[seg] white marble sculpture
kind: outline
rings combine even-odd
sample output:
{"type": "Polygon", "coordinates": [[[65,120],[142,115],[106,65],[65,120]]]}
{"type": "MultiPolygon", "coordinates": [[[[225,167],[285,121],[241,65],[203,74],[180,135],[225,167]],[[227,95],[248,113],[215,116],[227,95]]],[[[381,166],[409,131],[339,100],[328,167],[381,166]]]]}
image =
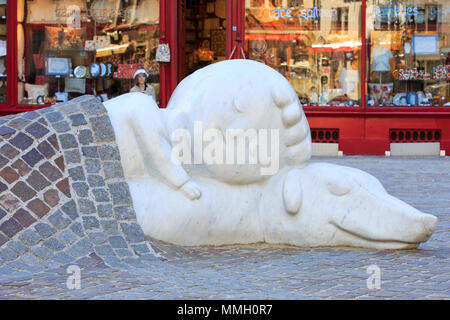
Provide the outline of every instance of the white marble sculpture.
{"type": "Polygon", "coordinates": [[[186,246],[209,245],[244,244],[261,242],[311,247],[318,246],[350,246],[381,249],[401,249],[414,248],[429,238],[436,228],[437,218],[421,212],[388,194],[376,178],[357,169],[323,163],[308,163],[311,153],[311,142],[309,126],[295,92],[287,80],[274,70],[260,63],[248,60],[230,60],[211,65],[195,72],[180,83],[173,94],[166,109],[159,109],[151,98],[139,93],[126,94],[104,103],[115,131],[125,176],[129,185],[138,222],[148,236],[171,243],[186,246]],[[239,162],[239,145],[233,143],[241,138],[245,161],[239,162]],[[216,159],[225,159],[232,149],[235,154],[222,163],[216,159]],[[255,131],[254,140],[244,139],[255,131]],[[190,141],[189,149],[178,148],[186,145],[185,141],[190,141]],[[233,133],[236,140],[228,139],[229,132],[233,133]],[[249,160],[256,155],[257,163],[249,160]],[[212,156],[216,161],[212,162],[206,155],[212,156]]]}

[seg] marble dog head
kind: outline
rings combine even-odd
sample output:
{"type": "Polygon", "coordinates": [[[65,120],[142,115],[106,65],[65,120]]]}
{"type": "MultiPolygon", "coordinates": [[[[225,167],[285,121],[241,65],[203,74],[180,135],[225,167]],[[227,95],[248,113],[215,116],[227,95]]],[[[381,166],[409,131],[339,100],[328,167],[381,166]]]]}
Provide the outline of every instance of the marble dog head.
{"type": "Polygon", "coordinates": [[[311,163],[301,169],[289,169],[268,183],[261,200],[259,213],[263,220],[265,241],[273,243],[286,243],[304,246],[353,246],[380,249],[408,249],[415,248],[422,242],[427,241],[436,228],[437,218],[432,215],[423,213],[404,202],[388,194],[379,181],[370,174],[357,169],[324,163],[311,163]],[[273,212],[282,212],[274,219],[273,212]]]}

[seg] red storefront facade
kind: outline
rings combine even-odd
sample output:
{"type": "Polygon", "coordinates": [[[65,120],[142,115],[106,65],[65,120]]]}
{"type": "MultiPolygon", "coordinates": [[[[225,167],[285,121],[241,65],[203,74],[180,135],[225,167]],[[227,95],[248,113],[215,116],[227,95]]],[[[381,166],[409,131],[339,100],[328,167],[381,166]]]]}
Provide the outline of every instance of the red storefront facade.
{"type": "MultiPolygon", "coordinates": [[[[81,10],[81,25],[90,40],[89,34],[106,34],[113,39],[113,32],[120,30],[130,38],[133,46],[133,37],[142,37],[147,43],[140,58],[139,40],[135,40],[132,64],[142,60],[153,67],[155,58],[146,51],[155,51],[159,44],[170,44],[170,62],[160,62],[153,81],[158,90],[157,101],[161,107],[165,107],[175,87],[187,74],[204,65],[229,58],[242,58],[242,52],[248,58],[259,60],[285,73],[299,94],[313,134],[313,141],[320,143],[336,143],[344,154],[361,154],[384,155],[391,147],[391,143],[440,143],[440,149],[450,154],[450,106],[445,106],[450,100],[449,78],[445,78],[449,74],[450,30],[449,20],[450,6],[443,1],[410,1],[403,6],[388,0],[382,4],[367,0],[349,0],[333,1],[331,7],[320,0],[301,1],[187,0],[132,1],[104,0],[121,3],[119,11],[134,3],[134,12],[159,5],[159,16],[153,21],[137,18],[131,23],[105,21],[104,25],[89,17],[95,8],[104,8],[108,5],[91,0],[81,10]],[[348,92],[348,77],[342,76],[344,69],[358,78],[352,83],[353,93],[348,92]],[[388,70],[381,67],[384,58],[392,67],[388,70]],[[377,89],[386,89],[386,95],[375,93],[377,89]],[[403,75],[411,70],[415,74],[409,78],[403,75]],[[213,36],[221,40],[215,44],[213,36]],[[435,47],[427,53],[427,47],[435,47]]],[[[93,58],[82,51],[85,47],[64,55],[66,48],[48,48],[53,27],[63,28],[55,20],[38,22],[31,9],[38,1],[9,1],[5,3],[6,46],[5,99],[0,104],[0,115],[29,111],[51,105],[51,103],[38,104],[22,86],[38,85],[37,79],[46,79],[50,85],[57,83],[58,91],[64,92],[72,76],[52,78],[47,71],[33,71],[37,64],[32,56],[47,58],[53,51],[71,61],[72,74],[77,60],[82,65],[115,57],[113,49],[108,57],[103,53],[113,45],[115,49],[129,44],[122,41],[96,50],[93,58]],[[21,43],[20,27],[24,29],[25,44],[21,43]],[[46,48],[39,47],[39,38],[46,42],[46,48]],[[24,64],[18,63],[22,51],[24,64]],[[85,58],[79,61],[77,54],[85,58]]],[[[92,77],[86,76],[84,93],[102,94],[111,99],[114,95],[108,90],[113,80],[96,78],[94,86],[92,77]]],[[[132,84],[132,80],[118,77],[119,92],[124,93],[132,84]]],[[[61,0],[67,6],[71,0],[61,0]]]]}

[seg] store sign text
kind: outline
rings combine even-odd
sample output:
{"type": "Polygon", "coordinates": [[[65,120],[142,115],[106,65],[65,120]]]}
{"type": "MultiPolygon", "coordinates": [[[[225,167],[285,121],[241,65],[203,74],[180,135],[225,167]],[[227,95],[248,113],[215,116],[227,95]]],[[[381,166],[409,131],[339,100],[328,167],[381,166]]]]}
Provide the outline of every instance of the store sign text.
{"type": "Polygon", "coordinates": [[[305,19],[305,20],[314,19],[322,17],[328,17],[337,16],[337,9],[321,9],[314,7],[315,8],[307,9],[269,9],[269,17],[274,18],[284,18],[301,17],[305,19]]]}

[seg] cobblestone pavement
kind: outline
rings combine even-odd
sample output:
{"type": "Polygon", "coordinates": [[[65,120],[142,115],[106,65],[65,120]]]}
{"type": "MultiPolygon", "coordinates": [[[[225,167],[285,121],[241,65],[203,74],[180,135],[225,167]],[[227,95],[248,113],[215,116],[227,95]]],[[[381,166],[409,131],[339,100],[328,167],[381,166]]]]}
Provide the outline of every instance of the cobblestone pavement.
{"type": "Polygon", "coordinates": [[[160,254],[160,259],[145,256],[118,261],[113,258],[103,260],[94,254],[71,263],[81,267],[81,289],[68,290],[66,284],[68,278],[67,265],[48,262],[24,270],[18,262],[0,264],[0,299],[7,299],[450,299],[450,157],[422,157],[394,158],[359,156],[346,156],[342,158],[314,158],[313,161],[323,161],[360,168],[372,174],[382,181],[388,192],[425,212],[436,215],[439,219],[437,229],[431,239],[416,250],[398,251],[382,251],[341,248],[318,248],[314,249],[260,245],[195,248],[182,248],[152,241],[155,251],[160,254]],[[378,290],[367,289],[367,268],[371,264],[380,267],[381,282],[378,290]]]}

